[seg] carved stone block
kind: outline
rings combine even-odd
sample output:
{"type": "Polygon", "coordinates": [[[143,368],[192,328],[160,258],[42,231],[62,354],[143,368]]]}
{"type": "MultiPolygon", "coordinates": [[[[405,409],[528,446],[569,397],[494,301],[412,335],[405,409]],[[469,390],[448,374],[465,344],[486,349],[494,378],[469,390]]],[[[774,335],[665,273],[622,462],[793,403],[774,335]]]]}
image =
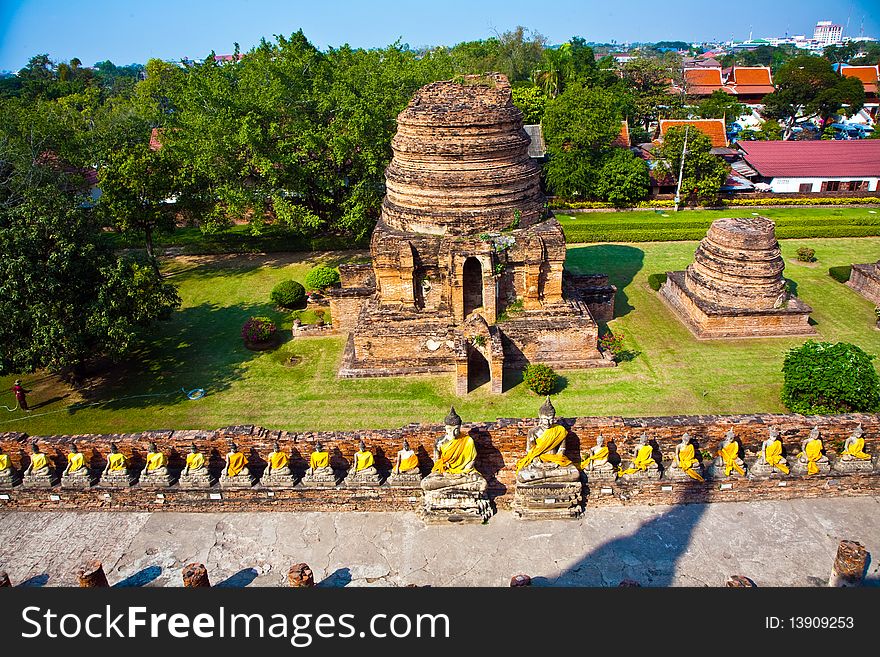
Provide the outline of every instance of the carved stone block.
{"type": "Polygon", "coordinates": [[[423,477],[419,471],[414,473],[392,473],[388,478],[386,484],[392,487],[415,488],[419,488],[423,477]]]}
{"type": "Polygon", "coordinates": [[[421,514],[424,521],[428,523],[484,523],[493,515],[493,509],[486,493],[471,490],[455,489],[440,489],[442,490],[424,491],[424,502],[421,514]]]}
{"type": "Polygon", "coordinates": [[[189,490],[208,489],[212,487],[215,482],[214,477],[210,475],[206,468],[202,468],[192,471],[186,474],[182,472],[178,480],[178,484],[180,488],[189,490]]]}
{"type": "Polygon", "coordinates": [[[529,484],[517,483],[511,508],[518,517],[526,519],[574,519],[580,517],[583,511],[583,484],[579,481],[564,483],[533,483],[529,484]]]}
{"type": "Polygon", "coordinates": [[[82,490],[90,488],[94,483],[94,477],[84,468],[71,474],[67,474],[63,473],[61,477],[61,487],[65,489],[77,489],[82,490]]]}

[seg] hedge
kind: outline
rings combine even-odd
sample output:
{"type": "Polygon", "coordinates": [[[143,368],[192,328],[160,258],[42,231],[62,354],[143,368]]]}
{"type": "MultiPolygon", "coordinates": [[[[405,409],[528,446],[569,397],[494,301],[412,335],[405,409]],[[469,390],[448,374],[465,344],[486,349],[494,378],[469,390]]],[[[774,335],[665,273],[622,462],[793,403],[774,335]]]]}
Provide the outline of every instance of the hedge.
{"type": "MultiPolygon", "coordinates": [[[[871,205],[880,204],[880,196],[873,196],[869,197],[809,197],[787,198],[783,197],[722,199],[718,205],[710,207],[718,208],[733,207],[745,207],[799,205],[809,206],[814,205],[871,205]]],[[[614,205],[610,203],[597,201],[579,201],[556,199],[549,204],[552,209],[615,209],[614,205]]],[[[674,201],[670,199],[653,199],[636,203],[632,208],[674,208],[674,201]]]]}
{"type": "Polygon", "coordinates": [[[844,266],[837,266],[829,268],[829,275],[840,283],[845,283],[850,279],[852,267],[849,265],[844,266]]]}
{"type": "Polygon", "coordinates": [[[657,291],[664,285],[667,279],[667,275],[664,273],[656,273],[648,275],[648,283],[652,290],[657,291]]]}

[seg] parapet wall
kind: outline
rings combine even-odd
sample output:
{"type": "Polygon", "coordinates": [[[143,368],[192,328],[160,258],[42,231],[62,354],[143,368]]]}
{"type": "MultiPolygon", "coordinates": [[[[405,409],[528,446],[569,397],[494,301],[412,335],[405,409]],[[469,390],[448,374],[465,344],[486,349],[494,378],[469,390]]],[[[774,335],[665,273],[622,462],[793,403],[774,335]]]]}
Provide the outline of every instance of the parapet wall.
{"type": "MultiPolygon", "coordinates": [[[[71,443],[76,442],[94,473],[101,472],[111,441],[128,457],[131,469],[141,470],[150,440],[169,456],[169,470],[179,472],[192,442],[209,456],[209,468],[218,475],[223,466],[223,457],[232,439],[248,457],[250,471],[259,477],[275,441],[290,454],[294,473],[302,474],[315,442],[320,440],[331,453],[331,466],[340,470],[348,469],[360,439],[375,453],[378,470],[387,474],[405,437],[418,455],[423,475],[431,471],[434,440],[444,432],[441,425],[413,424],[397,429],[342,432],[286,432],[248,425],[228,427],[212,431],[170,430],[111,435],[31,436],[21,433],[0,433],[0,443],[18,469],[27,465],[31,442],[37,442],[59,471],[64,468],[71,443]]],[[[818,426],[828,455],[833,460],[849,433],[861,422],[867,449],[872,455],[880,452],[880,414],[814,416],[760,414],[723,416],[605,417],[559,418],[569,429],[566,454],[577,463],[602,433],[607,445],[626,460],[643,430],[655,441],[655,460],[659,455],[667,466],[683,432],[689,432],[699,453],[714,457],[723,434],[733,428],[747,462],[757,454],[770,426],[778,428],[790,462],[813,427],[818,426]]],[[[135,487],[111,490],[98,485],[87,491],[10,489],[0,499],[0,509],[104,509],[213,511],[218,510],[339,510],[368,511],[417,509],[421,490],[381,488],[369,491],[348,489],[314,490],[295,489],[273,491],[258,485],[248,490],[181,491],[176,485],[160,491],[135,487]]],[[[588,490],[587,504],[661,503],[864,494],[880,494],[880,473],[869,475],[790,476],[780,481],[738,480],[722,489],[717,481],[691,482],[614,483],[588,490]]],[[[463,428],[475,438],[479,455],[475,466],[490,482],[490,494],[498,508],[507,508],[513,496],[515,463],[524,455],[527,431],[536,425],[536,419],[500,419],[494,422],[465,424],[463,428]]]]}

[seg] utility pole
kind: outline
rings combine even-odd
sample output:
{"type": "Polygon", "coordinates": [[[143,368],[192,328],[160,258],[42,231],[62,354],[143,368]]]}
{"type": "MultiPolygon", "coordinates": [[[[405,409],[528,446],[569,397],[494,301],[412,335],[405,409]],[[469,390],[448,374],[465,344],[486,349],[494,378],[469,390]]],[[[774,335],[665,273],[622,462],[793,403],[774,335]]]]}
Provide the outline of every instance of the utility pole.
{"type": "Polygon", "coordinates": [[[687,124],[686,128],[682,153],[677,188],[674,200],[675,206],[675,212],[678,212],[680,201],[680,192],[682,183],[684,162],[687,150],[687,142],[690,124],[687,124]]]}

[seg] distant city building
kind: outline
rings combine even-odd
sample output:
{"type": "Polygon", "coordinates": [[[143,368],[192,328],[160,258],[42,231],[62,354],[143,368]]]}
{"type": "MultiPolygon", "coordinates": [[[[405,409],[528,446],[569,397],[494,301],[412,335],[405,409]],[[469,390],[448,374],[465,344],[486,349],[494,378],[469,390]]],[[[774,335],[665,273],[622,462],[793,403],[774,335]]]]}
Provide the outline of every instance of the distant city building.
{"type": "Polygon", "coordinates": [[[830,21],[818,21],[814,31],[813,40],[823,47],[834,44],[841,43],[842,41],[843,26],[835,24],[830,21]]]}

